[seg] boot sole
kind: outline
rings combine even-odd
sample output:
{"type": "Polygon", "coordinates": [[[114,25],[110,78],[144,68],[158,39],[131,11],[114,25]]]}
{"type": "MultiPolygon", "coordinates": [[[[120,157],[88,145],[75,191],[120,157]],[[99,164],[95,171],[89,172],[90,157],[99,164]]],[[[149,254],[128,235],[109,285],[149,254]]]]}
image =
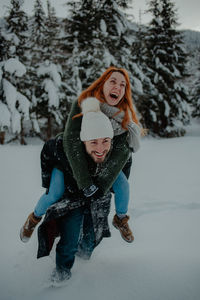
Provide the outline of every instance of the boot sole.
{"type": "Polygon", "coordinates": [[[23,236],[23,226],[20,230],[20,238],[22,242],[27,243],[28,242],[30,238],[28,237],[23,236]]]}

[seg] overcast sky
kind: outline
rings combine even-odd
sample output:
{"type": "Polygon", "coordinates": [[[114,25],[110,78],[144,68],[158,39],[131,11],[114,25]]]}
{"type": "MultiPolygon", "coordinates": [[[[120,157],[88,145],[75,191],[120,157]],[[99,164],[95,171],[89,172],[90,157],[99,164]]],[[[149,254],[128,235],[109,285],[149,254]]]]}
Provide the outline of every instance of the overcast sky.
{"type": "MultiPolygon", "coordinates": [[[[176,29],[189,29],[196,30],[200,31],[200,0],[174,0],[175,5],[178,10],[178,21],[181,25],[176,29]]],[[[139,11],[141,11],[141,15],[142,23],[147,24],[152,16],[144,13],[147,8],[146,2],[149,0],[133,0],[133,7],[130,11],[134,18],[133,20],[137,22],[139,21],[139,11]]],[[[67,8],[62,5],[68,1],[65,0],[50,0],[52,5],[56,8],[57,16],[64,17],[66,16],[67,8]]],[[[35,0],[25,0],[23,8],[27,13],[32,14],[33,7],[35,0]]],[[[4,16],[7,10],[6,7],[10,1],[8,0],[0,0],[0,16],[4,16]]],[[[42,0],[43,5],[46,10],[46,0],[42,0]]]]}

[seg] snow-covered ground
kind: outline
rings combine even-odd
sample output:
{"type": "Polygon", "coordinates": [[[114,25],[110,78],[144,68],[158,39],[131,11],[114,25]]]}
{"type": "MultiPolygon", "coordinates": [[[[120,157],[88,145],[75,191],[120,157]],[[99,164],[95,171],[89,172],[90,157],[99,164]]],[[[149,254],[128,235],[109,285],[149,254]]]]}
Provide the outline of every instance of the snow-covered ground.
{"type": "Polygon", "coordinates": [[[188,129],[188,133],[184,138],[160,139],[145,138],[142,142],[142,148],[135,156],[130,180],[131,188],[131,199],[129,213],[131,217],[130,224],[133,229],[135,237],[134,243],[129,244],[122,240],[118,232],[111,224],[114,209],[113,205],[109,220],[111,226],[112,238],[104,239],[95,251],[90,261],[84,261],[77,257],[72,273],[72,277],[65,287],[55,289],[47,287],[48,278],[54,266],[55,248],[50,256],[37,260],[36,256],[37,248],[37,236],[36,231],[29,243],[23,244],[19,239],[19,229],[32,209],[43,191],[41,187],[39,157],[42,144],[37,144],[26,146],[12,145],[0,146],[0,202],[1,206],[0,215],[0,300],[30,300],[34,299],[43,300],[67,299],[74,300],[88,300],[92,299],[119,300],[200,300],[200,123],[188,129]]]}

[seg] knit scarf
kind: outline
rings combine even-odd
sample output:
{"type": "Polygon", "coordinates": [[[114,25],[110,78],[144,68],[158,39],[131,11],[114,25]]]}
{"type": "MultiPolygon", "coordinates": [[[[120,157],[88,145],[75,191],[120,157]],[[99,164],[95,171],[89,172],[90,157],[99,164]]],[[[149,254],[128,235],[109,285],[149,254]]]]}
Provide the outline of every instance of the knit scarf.
{"type": "MultiPolygon", "coordinates": [[[[116,115],[117,112],[119,112],[119,109],[113,106],[111,106],[106,103],[101,103],[100,107],[102,112],[106,114],[109,118],[113,127],[114,133],[114,135],[119,135],[127,131],[123,128],[122,127],[122,123],[124,115],[124,112],[121,112],[116,115]]],[[[131,151],[136,152],[139,150],[140,146],[140,129],[138,125],[134,122],[132,121],[131,120],[127,126],[128,130],[128,139],[129,147],[133,150],[131,151]]]]}

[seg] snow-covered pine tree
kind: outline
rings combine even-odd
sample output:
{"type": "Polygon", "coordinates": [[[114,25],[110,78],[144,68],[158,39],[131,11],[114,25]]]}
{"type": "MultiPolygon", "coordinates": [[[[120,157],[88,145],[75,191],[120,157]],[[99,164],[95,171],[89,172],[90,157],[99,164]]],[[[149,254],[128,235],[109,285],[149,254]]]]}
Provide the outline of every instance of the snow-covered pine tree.
{"type": "MultiPolygon", "coordinates": [[[[28,44],[29,51],[28,52],[28,56],[30,57],[29,66],[29,71],[27,75],[28,84],[30,85],[31,93],[31,118],[33,125],[33,130],[35,134],[40,134],[40,128],[38,124],[38,118],[37,111],[39,110],[38,105],[40,95],[44,92],[42,85],[39,78],[37,74],[37,69],[43,64],[45,60],[45,56],[47,52],[47,20],[42,4],[41,0],[35,0],[34,5],[33,11],[33,15],[29,22],[29,30],[30,32],[28,44]]],[[[45,113],[45,109],[43,110],[40,111],[45,113]]],[[[49,114],[47,109],[46,114],[49,114]]]]}
{"type": "Polygon", "coordinates": [[[47,50],[46,43],[47,31],[47,18],[46,18],[44,10],[42,6],[41,0],[35,0],[35,2],[33,12],[34,13],[31,22],[30,26],[31,28],[31,34],[30,39],[32,55],[32,66],[37,67],[38,67],[39,63],[41,63],[44,61],[41,61],[47,50]]]}
{"type": "Polygon", "coordinates": [[[102,72],[104,68],[105,62],[103,58],[104,54],[104,49],[100,40],[97,16],[98,8],[99,4],[98,1],[92,0],[81,0],[83,1],[71,2],[68,3],[70,14],[66,21],[66,29],[67,35],[65,48],[68,54],[72,53],[66,63],[67,67],[67,72],[64,73],[68,76],[65,81],[70,85],[71,89],[75,91],[74,97],[77,97],[77,95],[81,90],[81,88],[85,88],[91,84],[102,72]]]}
{"type": "Polygon", "coordinates": [[[1,106],[5,114],[3,117],[4,122],[6,125],[6,131],[4,131],[3,136],[5,136],[5,132],[11,134],[12,138],[20,140],[21,144],[25,144],[24,135],[24,121],[29,119],[29,110],[30,102],[24,94],[23,87],[23,78],[26,71],[26,67],[22,62],[26,62],[25,50],[27,25],[28,19],[27,15],[20,9],[24,0],[12,0],[8,9],[8,16],[5,17],[4,28],[2,28],[1,35],[4,43],[4,47],[1,52],[1,84],[0,88],[1,102],[1,106]]]}
{"type": "Polygon", "coordinates": [[[0,62],[1,62],[8,59],[10,57],[9,55],[9,51],[11,35],[10,34],[8,35],[6,28],[7,22],[2,17],[2,22],[0,24],[0,46],[1,44],[0,51],[0,62]]]}
{"type": "Polygon", "coordinates": [[[189,120],[189,113],[187,101],[188,96],[186,87],[180,81],[185,74],[184,63],[185,63],[186,55],[183,49],[183,42],[181,39],[180,35],[175,28],[177,24],[177,17],[174,3],[170,0],[151,0],[149,3],[149,12],[151,12],[153,16],[149,28],[147,45],[148,53],[147,65],[149,69],[149,76],[155,87],[153,95],[148,95],[140,110],[144,117],[145,121],[145,126],[148,127],[151,133],[161,136],[166,137],[180,136],[185,134],[184,125],[188,124],[189,120]]]}
{"type": "Polygon", "coordinates": [[[57,63],[58,59],[57,58],[58,50],[57,52],[58,46],[58,42],[59,26],[58,19],[56,16],[55,8],[51,5],[50,0],[47,0],[47,18],[46,22],[47,26],[46,41],[45,43],[46,47],[45,59],[47,59],[54,63],[57,63]]]}
{"type": "Polygon", "coordinates": [[[21,78],[17,80],[19,82],[16,83],[18,87],[23,93],[27,97],[31,100],[31,92],[30,94],[31,85],[28,85],[28,79],[29,69],[30,61],[29,63],[30,57],[28,51],[28,40],[29,35],[28,28],[28,17],[26,13],[22,10],[22,6],[25,0],[11,0],[9,8],[9,15],[5,18],[7,22],[7,36],[11,35],[10,41],[10,45],[9,58],[17,58],[22,63],[26,66],[26,75],[21,78]]]}
{"type": "Polygon", "coordinates": [[[5,139],[5,135],[11,127],[10,120],[11,115],[4,97],[3,82],[4,71],[3,73],[4,62],[8,59],[9,54],[9,50],[10,44],[8,36],[6,32],[6,23],[4,19],[3,18],[0,24],[0,45],[1,43],[0,52],[0,144],[4,144],[5,139]]]}
{"type": "Polygon", "coordinates": [[[64,117],[62,113],[61,104],[62,95],[61,90],[61,86],[62,84],[61,79],[61,75],[56,65],[47,60],[37,68],[38,83],[38,90],[36,90],[35,104],[32,109],[32,113],[36,116],[35,121],[35,126],[37,120],[38,122],[40,136],[44,139],[49,139],[59,131],[63,130],[63,119],[64,117]]]}
{"type": "Polygon", "coordinates": [[[19,90],[17,86],[18,78],[23,77],[26,72],[25,66],[16,58],[11,58],[1,63],[0,73],[1,73],[0,80],[1,78],[1,96],[0,103],[1,109],[0,126],[1,136],[4,142],[5,132],[11,134],[12,140],[19,139],[21,144],[26,144],[24,137],[24,121],[28,120],[30,119],[29,110],[30,106],[30,102],[19,90]]]}
{"type": "Polygon", "coordinates": [[[28,24],[28,17],[26,13],[21,8],[24,2],[24,0],[11,0],[10,3],[9,10],[9,14],[7,18],[6,16],[7,26],[7,31],[8,33],[13,35],[13,40],[12,38],[13,43],[10,47],[9,59],[11,57],[18,57],[22,63],[25,63],[26,59],[25,52],[27,36],[28,24]]]}
{"type": "Polygon", "coordinates": [[[122,1],[108,0],[104,0],[99,3],[98,15],[97,19],[99,22],[99,27],[102,33],[101,36],[101,40],[106,50],[105,57],[108,66],[113,65],[120,67],[123,67],[128,55],[130,60],[130,54],[129,50],[130,46],[128,39],[126,39],[126,34],[128,27],[128,22],[125,14],[120,10],[120,6],[125,8],[130,1],[122,1]]]}
{"type": "MultiPolygon", "coordinates": [[[[199,66],[198,75],[198,79],[195,83],[194,92],[194,94],[192,98],[192,117],[200,119],[200,59],[199,62],[199,66]]],[[[200,50],[199,52],[199,60],[200,58],[200,50]]]]}
{"type": "Polygon", "coordinates": [[[111,65],[114,65],[120,67],[124,67],[129,64],[125,62],[130,60],[130,42],[126,37],[126,33],[128,26],[125,14],[120,10],[119,6],[126,7],[129,1],[117,1],[111,0],[95,1],[81,0],[83,1],[71,2],[69,3],[71,10],[70,19],[68,19],[67,26],[68,37],[67,41],[68,53],[73,53],[72,57],[68,60],[67,65],[70,66],[69,78],[74,78],[73,71],[73,66],[76,65],[78,69],[76,67],[76,79],[78,73],[83,88],[87,87],[92,82],[101,75],[104,70],[111,65]],[[75,47],[77,50],[73,51],[75,47]]]}

